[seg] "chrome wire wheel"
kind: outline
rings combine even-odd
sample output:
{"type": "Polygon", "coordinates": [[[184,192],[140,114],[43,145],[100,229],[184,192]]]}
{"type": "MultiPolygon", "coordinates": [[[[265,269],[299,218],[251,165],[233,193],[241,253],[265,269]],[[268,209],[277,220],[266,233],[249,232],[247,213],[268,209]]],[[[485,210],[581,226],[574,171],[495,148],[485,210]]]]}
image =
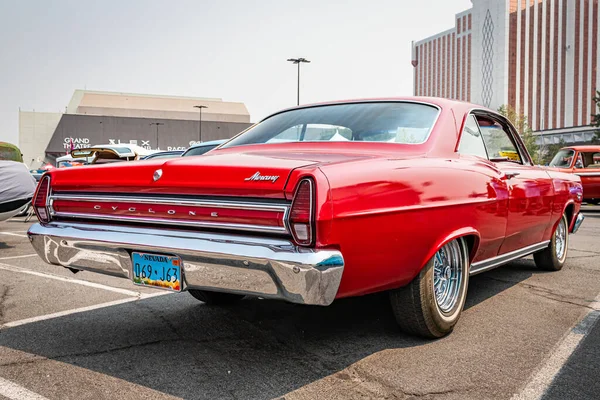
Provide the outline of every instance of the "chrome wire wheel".
{"type": "Polygon", "coordinates": [[[567,242],[567,233],[566,222],[563,217],[559,222],[555,232],[555,250],[557,259],[562,261],[564,257],[566,252],[567,242]]]}
{"type": "Polygon", "coordinates": [[[434,256],[434,267],[433,286],[435,297],[435,301],[441,312],[448,314],[451,313],[461,298],[461,289],[466,267],[459,242],[455,240],[443,246],[434,256]]]}

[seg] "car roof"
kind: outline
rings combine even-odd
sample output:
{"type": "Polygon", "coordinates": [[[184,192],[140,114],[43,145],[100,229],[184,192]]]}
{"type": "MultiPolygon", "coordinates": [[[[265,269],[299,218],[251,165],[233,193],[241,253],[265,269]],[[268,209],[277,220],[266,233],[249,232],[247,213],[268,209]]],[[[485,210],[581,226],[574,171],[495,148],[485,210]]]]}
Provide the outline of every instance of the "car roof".
{"type": "Polygon", "coordinates": [[[576,146],[569,146],[563,148],[565,149],[571,149],[577,151],[600,151],[600,145],[580,145],[576,146]]]}
{"type": "Polygon", "coordinates": [[[438,97],[418,96],[404,96],[400,97],[365,98],[331,101],[308,104],[292,107],[278,111],[262,119],[264,120],[274,115],[291,110],[322,106],[359,103],[382,102],[410,102],[428,104],[444,109],[450,108],[462,112],[466,112],[473,109],[484,110],[497,114],[498,112],[480,105],[463,101],[438,97]]]}

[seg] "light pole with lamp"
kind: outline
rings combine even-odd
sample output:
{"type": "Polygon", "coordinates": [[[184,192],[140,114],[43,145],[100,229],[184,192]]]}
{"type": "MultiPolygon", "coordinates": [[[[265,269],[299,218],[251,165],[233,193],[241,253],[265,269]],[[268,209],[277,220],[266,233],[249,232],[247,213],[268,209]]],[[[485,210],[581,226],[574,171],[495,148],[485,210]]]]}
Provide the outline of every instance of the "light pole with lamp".
{"type": "Polygon", "coordinates": [[[304,58],[291,58],[286,61],[288,61],[298,65],[297,82],[297,105],[299,105],[299,101],[300,83],[300,64],[303,63],[310,63],[310,61],[304,58]]]}
{"type": "Polygon", "coordinates": [[[201,125],[202,121],[202,109],[204,108],[208,108],[207,106],[201,105],[195,105],[194,108],[198,108],[199,110],[199,135],[198,140],[200,144],[202,142],[202,138],[201,133],[202,135],[202,129],[201,125]]]}
{"type": "Polygon", "coordinates": [[[159,150],[159,126],[164,125],[164,123],[154,122],[155,123],[150,123],[151,126],[155,125],[156,127],[156,134],[157,150],[159,150]]]}

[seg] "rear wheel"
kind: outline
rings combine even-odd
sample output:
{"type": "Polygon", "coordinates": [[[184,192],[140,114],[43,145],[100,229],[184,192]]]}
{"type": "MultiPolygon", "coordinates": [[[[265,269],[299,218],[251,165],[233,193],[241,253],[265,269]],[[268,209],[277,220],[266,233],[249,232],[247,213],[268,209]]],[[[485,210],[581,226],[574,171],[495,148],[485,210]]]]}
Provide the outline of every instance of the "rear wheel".
{"type": "Polygon", "coordinates": [[[547,248],[534,254],[534,258],[537,268],[548,271],[556,271],[561,270],[567,257],[569,233],[568,232],[568,224],[566,215],[563,215],[556,228],[549,244],[547,248]]]}
{"type": "Polygon", "coordinates": [[[235,294],[208,291],[195,289],[188,289],[189,293],[195,298],[209,305],[227,305],[232,304],[240,300],[245,296],[241,295],[235,294]]]}
{"type": "Polygon", "coordinates": [[[452,241],[445,245],[432,257],[414,280],[405,287],[390,291],[390,298],[394,314],[398,324],[404,332],[428,338],[440,338],[451,332],[456,324],[464,306],[467,291],[469,274],[469,262],[468,249],[464,237],[452,241]]]}

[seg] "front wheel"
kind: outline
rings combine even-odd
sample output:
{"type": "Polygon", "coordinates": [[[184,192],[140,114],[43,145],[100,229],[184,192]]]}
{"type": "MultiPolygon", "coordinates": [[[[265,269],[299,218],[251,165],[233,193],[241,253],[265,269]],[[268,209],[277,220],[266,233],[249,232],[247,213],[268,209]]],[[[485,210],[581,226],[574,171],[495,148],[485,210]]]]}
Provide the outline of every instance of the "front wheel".
{"type": "Polygon", "coordinates": [[[404,332],[428,338],[440,338],[451,332],[456,324],[464,306],[468,287],[469,269],[469,256],[467,244],[464,238],[458,238],[448,243],[439,249],[410,284],[404,287],[390,291],[390,298],[393,312],[399,326],[404,332]]]}
{"type": "Polygon", "coordinates": [[[534,254],[534,260],[538,269],[549,271],[556,271],[561,270],[565,262],[567,256],[569,235],[568,232],[568,224],[566,215],[563,215],[556,227],[550,243],[545,249],[534,254]]]}

